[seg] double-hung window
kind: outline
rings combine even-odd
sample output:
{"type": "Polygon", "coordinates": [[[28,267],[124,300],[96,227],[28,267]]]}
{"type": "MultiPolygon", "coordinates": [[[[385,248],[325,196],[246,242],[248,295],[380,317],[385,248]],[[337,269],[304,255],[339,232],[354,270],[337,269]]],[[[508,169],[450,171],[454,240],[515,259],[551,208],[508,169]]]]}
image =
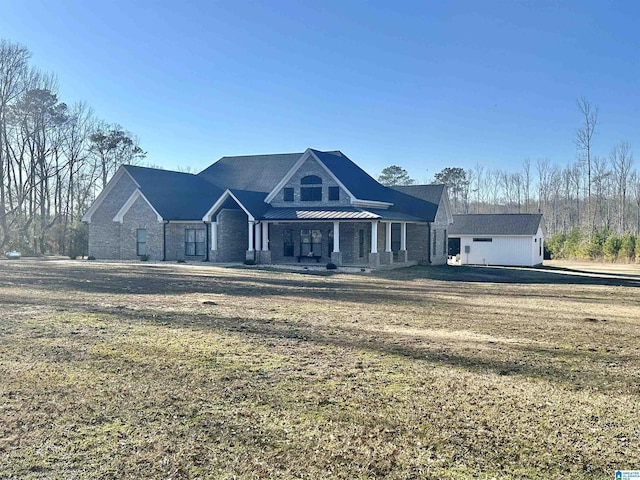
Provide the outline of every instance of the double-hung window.
{"type": "Polygon", "coordinates": [[[146,229],[137,229],[136,234],[136,255],[141,256],[147,255],[147,233],[146,229]]]}
{"type": "Polygon", "coordinates": [[[206,251],[206,238],[204,229],[185,229],[185,256],[201,256],[205,255],[206,251]]]}

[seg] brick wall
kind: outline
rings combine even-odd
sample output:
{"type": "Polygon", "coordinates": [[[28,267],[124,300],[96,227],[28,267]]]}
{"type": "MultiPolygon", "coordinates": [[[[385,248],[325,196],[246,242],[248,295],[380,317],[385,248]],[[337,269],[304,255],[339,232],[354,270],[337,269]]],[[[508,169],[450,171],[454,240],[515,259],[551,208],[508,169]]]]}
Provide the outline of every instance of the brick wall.
{"type": "Polygon", "coordinates": [[[115,216],[136,189],[135,185],[126,172],[113,187],[107,196],[95,211],[88,226],[89,234],[89,247],[88,254],[93,256],[98,259],[121,259],[120,249],[121,245],[121,224],[113,221],[115,216]]]}
{"type": "Polygon", "coordinates": [[[210,260],[216,262],[240,262],[245,260],[246,252],[248,248],[248,217],[241,209],[222,209],[216,217],[218,226],[218,250],[214,251],[210,251],[210,260]]]}
{"type": "Polygon", "coordinates": [[[146,248],[147,254],[151,260],[163,260],[163,223],[158,221],[156,214],[142,198],[138,198],[125,215],[120,228],[120,259],[137,259],[137,229],[146,229],[147,241],[146,248]]]}

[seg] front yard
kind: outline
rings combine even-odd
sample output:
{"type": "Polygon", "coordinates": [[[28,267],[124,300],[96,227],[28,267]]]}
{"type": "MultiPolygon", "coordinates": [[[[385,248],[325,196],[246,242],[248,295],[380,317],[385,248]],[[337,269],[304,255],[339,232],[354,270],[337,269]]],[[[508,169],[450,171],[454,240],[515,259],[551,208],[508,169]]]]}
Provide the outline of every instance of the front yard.
{"type": "Polygon", "coordinates": [[[611,479],[616,469],[640,469],[640,270],[588,273],[581,266],[556,264],[544,270],[456,267],[413,268],[374,274],[308,274],[186,265],[122,264],[21,259],[0,262],[0,478],[110,479],[115,478],[276,478],[611,479]]]}

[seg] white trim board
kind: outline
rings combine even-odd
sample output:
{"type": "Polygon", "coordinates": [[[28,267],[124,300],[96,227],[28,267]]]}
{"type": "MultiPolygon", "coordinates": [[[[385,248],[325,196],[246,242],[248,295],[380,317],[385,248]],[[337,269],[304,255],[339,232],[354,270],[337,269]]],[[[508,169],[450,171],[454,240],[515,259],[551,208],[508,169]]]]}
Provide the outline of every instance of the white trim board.
{"type": "Polygon", "coordinates": [[[164,221],[163,217],[162,217],[144,195],[140,191],[139,189],[136,189],[118,212],[113,219],[114,222],[123,223],[125,215],[138,199],[143,199],[156,215],[158,222],[160,223],[164,221]]]}

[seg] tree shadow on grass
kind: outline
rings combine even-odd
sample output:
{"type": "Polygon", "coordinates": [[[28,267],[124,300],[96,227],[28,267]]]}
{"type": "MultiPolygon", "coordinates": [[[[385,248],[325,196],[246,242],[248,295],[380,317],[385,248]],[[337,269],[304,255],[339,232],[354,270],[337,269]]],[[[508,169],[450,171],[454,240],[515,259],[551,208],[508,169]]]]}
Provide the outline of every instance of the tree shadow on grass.
{"type": "Polygon", "coordinates": [[[587,272],[563,267],[496,267],[474,266],[437,266],[423,267],[419,266],[403,269],[376,273],[378,277],[393,280],[410,280],[427,279],[449,282],[525,284],[574,285],[590,285],[640,287],[640,275],[628,274],[587,272]]]}
{"type": "MultiPolygon", "coordinates": [[[[492,356],[472,352],[462,353],[453,351],[453,347],[440,344],[437,339],[421,338],[399,332],[371,331],[348,326],[322,325],[298,321],[220,317],[203,314],[182,315],[172,314],[162,314],[160,318],[156,312],[142,310],[114,312],[108,309],[94,308],[95,313],[114,315],[127,321],[171,328],[183,328],[245,336],[249,342],[259,339],[267,339],[275,343],[281,341],[332,347],[349,350],[370,352],[375,354],[393,356],[440,366],[458,368],[474,373],[507,376],[519,376],[551,382],[573,390],[614,391],[621,394],[640,394],[640,386],[629,375],[613,373],[602,368],[603,362],[637,362],[638,358],[622,357],[613,352],[604,354],[596,351],[549,347],[530,344],[516,344],[512,343],[500,345],[505,351],[492,356]],[[511,358],[499,358],[502,353],[511,358]]],[[[496,347],[495,342],[476,340],[477,345],[496,347]]]]}

